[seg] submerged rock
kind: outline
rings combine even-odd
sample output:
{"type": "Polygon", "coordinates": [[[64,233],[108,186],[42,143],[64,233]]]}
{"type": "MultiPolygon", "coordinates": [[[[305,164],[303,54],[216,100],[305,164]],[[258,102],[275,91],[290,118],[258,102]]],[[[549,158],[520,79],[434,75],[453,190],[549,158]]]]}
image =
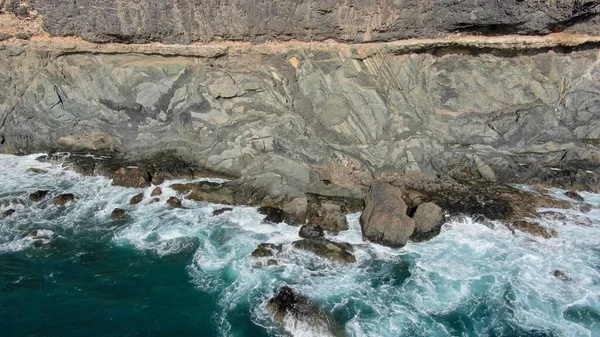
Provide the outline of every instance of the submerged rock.
{"type": "Polygon", "coordinates": [[[111,215],[111,219],[115,220],[122,219],[126,217],[126,211],[123,209],[119,208],[115,208],[112,212],[111,215]]]}
{"type": "Polygon", "coordinates": [[[310,239],[315,239],[322,238],[324,237],[324,233],[323,228],[318,225],[312,224],[308,224],[303,226],[302,226],[299,231],[299,235],[301,238],[310,239]]]}
{"type": "Polygon", "coordinates": [[[172,196],[167,200],[167,204],[172,207],[175,208],[182,208],[182,203],[180,199],[176,197],[172,196]]]}
{"type": "Polygon", "coordinates": [[[140,194],[137,194],[130,199],[130,205],[134,205],[138,204],[143,201],[144,195],[143,193],[138,193],[140,194]]]}
{"type": "Polygon", "coordinates": [[[268,215],[262,220],[265,222],[277,223],[281,223],[285,221],[286,215],[285,217],[285,212],[281,209],[276,207],[268,206],[263,206],[258,208],[257,212],[264,215],[268,215]]]}
{"type": "Polygon", "coordinates": [[[552,273],[554,277],[555,277],[562,280],[570,280],[570,278],[564,271],[558,270],[554,270],[552,273]]]}
{"type": "Polygon", "coordinates": [[[345,336],[344,330],[326,313],[311,302],[307,297],[297,294],[289,287],[285,286],[280,289],[278,294],[267,302],[266,307],[271,314],[274,321],[278,324],[288,333],[293,336],[329,336],[340,337],[345,336]]]}
{"type": "Polygon", "coordinates": [[[27,172],[34,174],[43,174],[47,173],[47,171],[42,169],[36,168],[29,168],[28,167],[27,172]]]}
{"type": "Polygon", "coordinates": [[[233,208],[228,207],[224,207],[226,208],[217,209],[212,212],[212,216],[217,216],[223,214],[223,213],[233,211],[233,208]]]}
{"type": "Polygon", "coordinates": [[[352,249],[351,245],[342,243],[333,242],[323,238],[318,239],[305,239],[293,242],[293,247],[311,252],[321,257],[329,259],[336,262],[355,263],[357,259],[348,251],[352,249]]]}
{"type": "Polygon", "coordinates": [[[409,238],[413,241],[424,241],[429,239],[438,235],[445,220],[445,216],[441,207],[431,202],[425,203],[418,206],[412,218],[415,220],[415,229],[413,233],[409,238]]]}
{"type": "Polygon", "coordinates": [[[66,193],[68,194],[61,194],[56,197],[52,200],[53,204],[59,206],[63,206],[70,202],[74,201],[76,199],[75,198],[74,194],[70,193],[66,193]]]}
{"type": "Polygon", "coordinates": [[[256,257],[268,257],[273,256],[282,251],[284,247],[280,244],[262,243],[251,253],[251,256],[256,257]]]}
{"type": "Polygon", "coordinates": [[[521,220],[523,221],[516,221],[512,223],[514,228],[524,232],[527,232],[534,236],[539,236],[548,239],[559,235],[553,230],[548,231],[547,229],[538,224],[521,220]]]}
{"type": "Polygon", "coordinates": [[[122,167],[115,171],[112,176],[113,181],[112,184],[116,186],[131,187],[137,188],[148,187],[151,185],[151,178],[149,173],[141,170],[136,167],[122,167]]]}
{"type": "Polygon", "coordinates": [[[12,215],[17,211],[13,209],[9,209],[5,211],[0,215],[0,219],[4,219],[12,215]]]}
{"type": "Polygon", "coordinates": [[[577,201],[582,202],[584,201],[584,198],[576,192],[574,191],[567,191],[566,193],[565,191],[565,196],[566,196],[572,199],[577,201]]]}
{"type": "Polygon", "coordinates": [[[415,230],[415,221],[407,215],[407,206],[403,200],[403,194],[401,190],[383,181],[377,181],[370,189],[365,200],[365,208],[360,218],[361,229],[364,237],[373,242],[392,247],[403,247],[415,230]]]}
{"type": "Polygon", "coordinates": [[[31,201],[36,202],[43,201],[41,200],[45,199],[49,192],[48,190],[39,190],[35,192],[30,194],[29,197],[31,201]]]}

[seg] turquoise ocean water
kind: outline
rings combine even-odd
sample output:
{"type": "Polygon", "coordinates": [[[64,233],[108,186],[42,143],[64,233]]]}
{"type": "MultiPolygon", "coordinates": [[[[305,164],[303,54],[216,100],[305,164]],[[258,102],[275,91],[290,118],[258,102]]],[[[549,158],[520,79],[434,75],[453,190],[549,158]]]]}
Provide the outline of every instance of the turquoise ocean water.
{"type": "MultiPolygon", "coordinates": [[[[86,177],[35,161],[35,156],[19,157],[0,155],[0,200],[26,197],[40,188],[56,193],[74,193],[78,199],[65,207],[54,206],[49,201],[4,207],[0,211],[13,207],[17,213],[0,221],[0,336],[285,336],[271,321],[264,304],[282,285],[290,285],[330,313],[350,336],[600,336],[600,195],[583,194],[587,202],[597,207],[588,213],[571,210],[535,220],[558,232],[558,237],[546,240],[510,230],[498,223],[478,223],[470,218],[456,218],[445,224],[440,235],[429,242],[408,245],[401,249],[390,249],[362,241],[358,220],[359,214],[349,214],[350,229],[331,239],[354,244],[358,262],[353,265],[336,264],[291,247],[291,242],[298,239],[298,227],[262,223],[263,216],[250,207],[235,207],[234,211],[211,217],[212,211],[222,206],[184,200],[185,209],[172,209],[164,203],[174,192],[168,188],[172,181],[164,184],[160,203],[149,204],[150,189],[131,189],[110,186],[110,180],[100,177],[86,177]],[[284,243],[278,266],[258,268],[250,253],[261,242],[284,243]],[[110,213],[116,207],[125,207],[130,214],[127,220],[110,221],[110,213]],[[142,190],[148,197],[140,206],[128,206],[129,199],[142,190]],[[30,166],[48,170],[47,174],[35,175],[26,171],[30,166]],[[34,229],[44,240],[33,240],[28,234],[34,229]],[[553,270],[562,270],[567,277],[556,278],[553,270]]],[[[291,329],[295,336],[315,336],[309,327],[299,324],[291,329]]]]}

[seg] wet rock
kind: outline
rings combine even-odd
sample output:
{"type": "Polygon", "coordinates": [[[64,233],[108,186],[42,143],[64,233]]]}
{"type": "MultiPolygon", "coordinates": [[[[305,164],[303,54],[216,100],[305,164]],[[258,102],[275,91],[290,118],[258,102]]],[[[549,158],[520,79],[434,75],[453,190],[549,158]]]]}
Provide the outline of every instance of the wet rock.
{"type": "Polygon", "coordinates": [[[152,191],[150,195],[152,197],[153,197],[157,196],[162,195],[162,189],[159,187],[155,187],[152,191]]]}
{"type": "Polygon", "coordinates": [[[320,239],[305,239],[293,242],[293,247],[311,252],[321,257],[329,259],[336,262],[355,263],[356,259],[349,251],[352,247],[348,244],[338,243],[322,238],[320,239]]]}
{"type": "Polygon", "coordinates": [[[548,231],[547,229],[538,224],[522,220],[513,222],[513,226],[514,228],[524,232],[527,232],[534,236],[538,236],[542,237],[546,239],[559,235],[553,230],[548,231]]]}
{"type": "Polygon", "coordinates": [[[181,194],[187,193],[191,191],[196,187],[196,183],[186,183],[184,184],[178,183],[168,186],[170,188],[178,192],[179,193],[183,193],[181,194]]]}
{"type": "Polygon", "coordinates": [[[119,208],[115,208],[112,212],[111,215],[111,219],[115,220],[122,219],[126,217],[126,211],[123,209],[119,208]]]}
{"type": "Polygon", "coordinates": [[[307,219],[309,223],[317,224],[326,230],[336,234],[343,230],[348,229],[348,226],[345,213],[342,209],[342,206],[338,204],[327,202],[322,202],[319,200],[310,200],[308,204],[307,219]]]}
{"type": "Polygon", "coordinates": [[[182,208],[182,203],[180,199],[176,197],[172,196],[167,200],[167,204],[172,207],[175,208],[182,208]]]}
{"type": "Polygon", "coordinates": [[[441,207],[431,202],[424,203],[417,207],[416,211],[412,217],[415,222],[415,229],[410,238],[413,241],[423,241],[428,240],[438,235],[445,220],[445,215],[441,207]]]}
{"type": "Polygon", "coordinates": [[[13,205],[24,205],[25,203],[22,199],[14,198],[15,199],[4,200],[0,201],[0,206],[5,207],[7,207],[13,205]]]}
{"type": "Polygon", "coordinates": [[[165,179],[162,177],[157,177],[153,176],[151,180],[151,183],[155,185],[160,185],[164,183],[165,179]]]}
{"type": "Polygon", "coordinates": [[[262,243],[251,253],[251,256],[256,257],[268,257],[273,256],[282,251],[284,247],[280,244],[262,243]]]}
{"type": "Polygon", "coordinates": [[[34,174],[43,174],[47,173],[47,171],[42,169],[36,168],[29,168],[28,167],[27,172],[34,174]]]}
{"type": "Polygon", "coordinates": [[[122,167],[115,171],[112,176],[113,181],[112,184],[116,186],[131,187],[137,188],[148,187],[151,185],[151,178],[149,173],[141,170],[136,167],[122,167]]]}
{"type": "Polygon", "coordinates": [[[564,271],[558,270],[554,270],[552,273],[554,277],[555,277],[562,280],[570,280],[570,279],[564,271]]]}
{"type": "Polygon", "coordinates": [[[284,329],[288,333],[293,337],[298,331],[297,326],[303,326],[302,334],[309,336],[333,336],[338,337],[345,336],[343,329],[327,314],[312,303],[307,297],[297,294],[289,287],[285,286],[280,289],[278,294],[267,302],[266,308],[272,314],[272,319],[284,329]]]}
{"type": "Polygon", "coordinates": [[[61,194],[56,197],[52,199],[53,204],[59,206],[63,206],[70,202],[72,202],[76,199],[75,198],[74,194],[70,193],[66,193],[68,194],[61,194]]]}
{"type": "Polygon", "coordinates": [[[227,207],[225,208],[217,209],[213,211],[212,216],[217,216],[223,214],[223,213],[233,211],[233,208],[227,207]]]}
{"type": "Polygon", "coordinates": [[[130,199],[130,205],[134,205],[138,204],[143,201],[144,195],[143,193],[138,193],[140,194],[137,194],[130,199]]]}
{"type": "Polygon", "coordinates": [[[285,213],[282,209],[275,207],[267,206],[263,206],[258,208],[258,213],[262,214],[267,216],[263,219],[263,222],[277,223],[281,223],[285,221],[286,215],[285,217],[285,213]]]}
{"type": "Polygon", "coordinates": [[[373,242],[392,247],[403,247],[415,230],[415,221],[407,215],[407,206],[403,200],[403,194],[401,190],[383,181],[377,181],[370,189],[365,200],[365,209],[360,218],[361,229],[364,237],[373,242]]]}
{"type": "Polygon", "coordinates": [[[9,209],[5,211],[0,215],[0,219],[4,219],[11,216],[12,215],[17,211],[13,209],[9,209]]]}
{"type": "Polygon", "coordinates": [[[224,184],[209,182],[201,182],[196,184],[193,189],[186,197],[186,199],[198,201],[204,201],[214,203],[232,205],[237,204],[241,204],[235,202],[234,197],[234,190],[228,186],[224,186],[224,184]]]}
{"type": "Polygon", "coordinates": [[[273,259],[269,259],[268,261],[267,259],[267,266],[273,266],[278,265],[278,264],[277,260],[273,259]]]}
{"type": "Polygon", "coordinates": [[[295,198],[290,202],[284,205],[283,209],[285,213],[287,213],[289,217],[288,221],[290,225],[301,225],[306,223],[307,216],[308,202],[308,198],[303,197],[301,198],[295,198]]]}
{"type": "Polygon", "coordinates": [[[30,194],[29,197],[31,201],[36,202],[43,201],[41,200],[45,199],[49,192],[48,190],[39,190],[35,192],[30,194]]]}
{"type": "Polygon", "coordinates": [[[572,199],[577,201],[582,202],[584,201],[584,198],[576,192],[574,191],[567,191],[566,193],[565,191],[565,196],[566,196],[572,199]]]}
{"type": "Polygon", "coordinates": [[[154,198],[148,203],[151,204],[152,204],[160,202],[160,198],[154,198]]]}
{"type": "Polygon", "coordinates": [[[587,213],[589,213],[592,209],[591,205],[587,204],[580,204],[578,208],[580,212],[587,213]]]}
{"type": "Polygon", "coordinates": [[[322,238],[324,237],[324,233],[323,228],[322,229],[319,225],[311,224],[306,224],[301,227],[299,231],[299,235],[301,238],[310,239],[317,239],[322,238]]]}

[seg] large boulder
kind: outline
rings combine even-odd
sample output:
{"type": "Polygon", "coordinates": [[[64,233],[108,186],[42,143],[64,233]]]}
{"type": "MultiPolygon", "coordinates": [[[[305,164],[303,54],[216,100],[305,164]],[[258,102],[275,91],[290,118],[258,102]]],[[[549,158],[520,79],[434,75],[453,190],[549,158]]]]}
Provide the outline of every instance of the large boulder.
{"type": "Polygon", "coordinates": [[[138,193],[140,194],[137,194],[130,199],[130,205],[135,205],[141,203],[143,201],[144,195],[143,193],[138,193]]]}
{"type": "Polygon", "coordinates": [[[441,227],[445,220],[445,216],[441,207],[431,202],[427,202],[418,206],[413,216],[412,217],[415,222],[415,229],[410,238],[413,241],[422,241],[427,240],[439,234],[441,227]]]}
{"type": "Polygon", "coordinates": [[[286,332],[292,336],[321,336],[325,337],[332,336],[338,337],[345,336],[344,330],[325,312],[312,303],[307,297],[298,294],[289,287],[285,286],[280,289],[278,294],[267,302],[266,307],[271,314],[274,321],[282,327],[286,332]]]}
{"type": "Polygon", "coordinates": [[[308,199],[305,196],[300,198],[296,198],[284,205],[283,210],[287,213],[289,217],[288,221],[290,225],[301,225],[305,223],[307,218],[308,199]]]}
{"type": "Polygon", "coordinates": [[[234,200],[234,189],[229,187],[224,184],[217,183],[211,182],[200,182],[195,184],[195,185],[189,194],[185,198],[190,200],[199,201],[204,201],[214,203],[232,205],[237,204],[234,200]]]}
{"type": "Polygon", "coordinates": [[[363,235],[366,239],[376,243],[391,247],[403,247],[415,230],[415,221],[407,215],[407,206],[403,200],[403,194],[401,190],[383,181],[377,181],[371,187],[365,199],[365,208],[360,218],[360,222],[363,235]]]}
{"type": "Polygon", "coordinates": [[[138,188],[145,187],[149,187],[151,184],[151,177],[149,173],[145,171],[143,171],[136,167],[121,167],[113,173],[112,178],[113,180],[112,184],[116,186],[131,187],[138,188]]]}

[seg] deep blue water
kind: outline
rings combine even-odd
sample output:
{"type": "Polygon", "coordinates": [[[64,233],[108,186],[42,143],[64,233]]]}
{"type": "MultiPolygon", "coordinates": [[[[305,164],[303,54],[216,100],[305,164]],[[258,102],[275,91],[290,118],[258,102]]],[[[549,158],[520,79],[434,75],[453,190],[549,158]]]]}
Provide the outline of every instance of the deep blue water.
{"type": "MultiPolygon", "coordinates": [[[[171,209],[163,202],[174,193],[165,182],[161,203],[150,204],[148,199],[138,206],[128,206],[128,199],[141,191],[149,195],[151,189],[129,189],[111,186],[109,180],[99,177],[84,177],[34,160],[35,156],[23,157],[0,156],[0,200],[23,198],[37,189],[49,189],[54,193],[71,192],[77,195],[76,201],[65,207],[52,206],[48,201],[11,206],[18,212],[0,222],[0,336],[281,336],[283,331],[272,323],[264,304],[283,285],[289,285],[306,295],[331,315],[352,336],[599,336],[600,329],[600,195],[583,195],[597,208],[586,214],[573,210],[565,212],[566,220],[538,219],[544,226],[557,230],[559,237],[547,240],[520,233],[514,234],[498,223],[492,229],[468,219],[456,219],[446,224],[439,236],[428,242],[408,245],[401,249],[391,249],[363,242],[358,224],[358,214],[349,215],[351,229],[332,239],[353,243],[358,262],[349,266],[329,262],[309,253],[295,250],[290,243],[298,238],[296,227],[260,223],[263,216],[250,207],[236,207],[233,211],[214,218],[210,214],[218,205],[185,201],[186,209],[171,209]],[[284,243],[278,266],[258,267],[250,253],[260,242],[284,243]],[[110,220],[110,212],[116,207],[125,207],[129,214],[128,220],[110,220]],[[35,175],[25,171],[34,166],[48,170],[47,174],[35,175]],[[34,229],[47,238],[40,242],[28,236],[34,229]],[[566,272],[567,279],[558,279],[551,274],[557,269],[566,272]]],[[[312,336],[311,328],[299,324],[291,328],[296,336],[312,336]]]]}

